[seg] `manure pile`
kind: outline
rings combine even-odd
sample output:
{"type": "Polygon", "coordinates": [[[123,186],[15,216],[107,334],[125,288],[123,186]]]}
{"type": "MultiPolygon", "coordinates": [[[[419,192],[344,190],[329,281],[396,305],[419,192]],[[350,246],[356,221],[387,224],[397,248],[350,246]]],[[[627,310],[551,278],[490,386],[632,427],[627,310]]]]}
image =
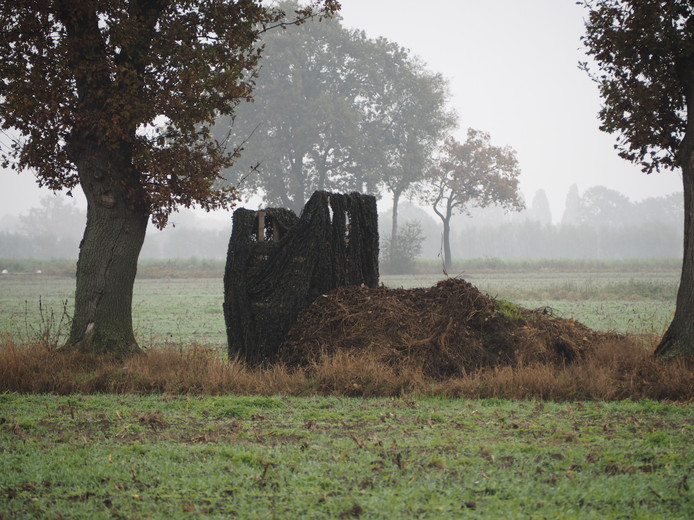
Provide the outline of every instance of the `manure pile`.
{"type": "Polygon", "coordinates": [[[309,365],[321,357],[343,351],[360,352],[396,368],[410,366],[420,367],[428,377],[444,378],[486,367],[539,363],[556,365],[570,363],[581,358],[602,335],[575,321],[558,318],[546,310],[526,310],[487,296],[462,279],[447,279],[430,288],[398,289],[345,286],[318,297],[299,317],[280,348],[279,360],[290,365],[309,365]]]}

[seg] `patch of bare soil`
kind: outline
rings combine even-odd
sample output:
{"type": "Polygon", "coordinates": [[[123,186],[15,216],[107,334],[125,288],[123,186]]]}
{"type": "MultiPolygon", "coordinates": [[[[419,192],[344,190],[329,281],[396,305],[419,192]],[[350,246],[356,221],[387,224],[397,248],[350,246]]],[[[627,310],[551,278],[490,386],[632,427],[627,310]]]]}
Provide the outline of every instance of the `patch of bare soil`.
{"type": "Polygon", "coordinates": [[[605,337],[577,322],[556,317],[546,310],[528,310],[488,297],[463,279],[447,279],[430,288],[406,289],[372,288],[353,286],[342,287],[319,297],[300,315],[280,348],[279,360],[290,365],[306,366],[318,361],[322,355],[332,355],[342,351],[363,352],[394,367],[420,367],[426,375],[439,379],[471,372],[486,367],[540,363],[555,365],[569,364],[583,357],[598,340],[605,337]]]}

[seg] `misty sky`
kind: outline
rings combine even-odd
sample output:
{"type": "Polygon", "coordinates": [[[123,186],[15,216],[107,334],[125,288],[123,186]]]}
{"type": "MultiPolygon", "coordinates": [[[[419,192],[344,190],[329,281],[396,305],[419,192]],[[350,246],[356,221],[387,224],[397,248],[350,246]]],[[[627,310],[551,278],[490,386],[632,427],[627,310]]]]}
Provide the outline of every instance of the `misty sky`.
{"type": "MultiPolygon", "coordinates": [[[[459,115],[460,127],[455,136],[462,141],[468,127],[490,132],[493,145],[508,145],[517,150],[521,171],[521,189],[529,203],[537,189],[543,188],[549,197],[555,223],[560,220],[567,191],[572,184],[577,184],[581,193],[591,186],[602,185],[622,191],[633,200],[668,194],[682,189],[680,172],[669,172],[647,176],[636,167],[619,158],[613,148],[615,137],[599,132],[597,118],[600,102],[596,86],[576,65],[583,58],[580,37],[583,32],[584,9],[571,0],[348,0],[342,0],[342,16],[346,27],[364,29],[369,37],[383,36],[408,48],[425,62],[430,70],[441,73],[450,81],[451,103],[459,115]]],[[[39,204],[41,197],[51,192],[38,189],[31,173],[18,174],[3,170],[0,174],[0,215],[21,213],[39,204]]],[[[77,188],[78,198],[84,199],[77,188]]]]}
{"type": "Polygon", "coordinates": [[[578,62],[585,60],[580,39],[584,31],[585,10],[572,0],[431,0],[425,4],[417,0],[343,0],[342,15],[346,26],[364,29],[369,37],[383,36],[408,48],[426,62],[431,70],[442,73],[450,82],[452,102],[461,122],[456,138],[464,141],[466,128],[471,127],[489,132],[494,145],[508,145],[517,150],[521,171],[521,189],[529,202],[537,189],[544,188],[549,197],[555,222],[560,220],[567,191],[572,184],[577,184],[581,193],[591,186],[602,185],[622,191],[634,201],[683,190],[680,172],[646,175],[637,167],[619,158],[614,149],[615,137],[599,131],[597,116],[601,104],[596,85],[578,67],[578,62]]]}

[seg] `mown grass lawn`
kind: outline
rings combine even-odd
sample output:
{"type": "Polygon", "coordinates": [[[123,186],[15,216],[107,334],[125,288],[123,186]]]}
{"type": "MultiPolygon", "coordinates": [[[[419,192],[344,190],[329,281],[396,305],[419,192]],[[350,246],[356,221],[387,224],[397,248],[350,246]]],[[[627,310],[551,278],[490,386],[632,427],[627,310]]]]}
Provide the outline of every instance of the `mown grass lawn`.
{"type": "Polygon", "coordinates": [[[547,402],[421,398],[379,399],[328,397],[74,395],[70,396],[1,394],[0,399],[0,518],[365,518],[694,518],[694,449],[694,405],[650,402],[547,402]]]}

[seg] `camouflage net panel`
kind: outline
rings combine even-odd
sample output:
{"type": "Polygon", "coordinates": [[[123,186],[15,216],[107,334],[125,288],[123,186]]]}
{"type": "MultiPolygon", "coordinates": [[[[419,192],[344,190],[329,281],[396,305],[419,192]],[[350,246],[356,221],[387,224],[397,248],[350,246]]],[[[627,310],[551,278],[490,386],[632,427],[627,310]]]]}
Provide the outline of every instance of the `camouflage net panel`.
{"type": "Polygon", "coordinates": [[[230,357],[238,356],[251,364],[256,364],[273,358],[299,313],[313,302],[316,297],[341,286],[363,284],[369,287],[376,287],[379,281],[378,264],[378,235],[376,201],[374,197],[354,193],[347,195],[319,191],[313,195],[298,218],[292,211],[277,208],[258,211],[239,209],[234,212],[232,232],[228,250],[224,279],[224,312],[230,357]]]}

